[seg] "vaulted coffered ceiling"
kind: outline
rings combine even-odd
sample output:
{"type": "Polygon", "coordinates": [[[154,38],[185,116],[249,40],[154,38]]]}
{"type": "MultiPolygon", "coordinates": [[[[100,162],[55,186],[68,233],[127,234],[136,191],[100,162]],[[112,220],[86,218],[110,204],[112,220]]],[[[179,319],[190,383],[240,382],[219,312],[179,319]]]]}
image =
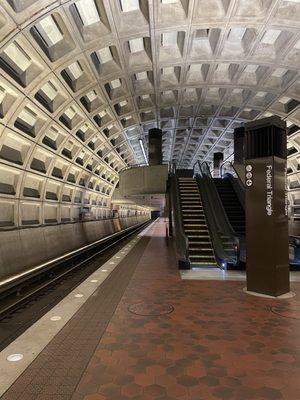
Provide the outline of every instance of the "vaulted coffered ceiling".
{"type": "MultiPolygon", "coordinates": [[[[72,205],[88,204],[94,207],[106,207],[118,179],[118,172],[128,165],[142,163],[144,159],[138,140],[143,137],[146,147],[148,129],[159,126],[163,131],[163,157],[165,163],[173,162],[182,167],[192,166],[196,161],[210,160],[214,152],[221,151],[228,155],[232,153],[233,129],[246,121],[276,114],[287,120],[289,128],[290,174],[297,174],[299,149],[298,128],[300,124],[300,4],[299,0],[81,0],[74,1],[27,0],[0,0],[0,164],[0,192],[8,214],[24,208],[24,215],[36,215],[33,203],[50,222],[56,202],[60,203],[59,220],[72,220],[72,205]]],[[[17,224],[22,225],[24,221],[20,210],[17,224]]],[[[31,216],[26,223],[30,225],[37,217],[31,216]]]]}

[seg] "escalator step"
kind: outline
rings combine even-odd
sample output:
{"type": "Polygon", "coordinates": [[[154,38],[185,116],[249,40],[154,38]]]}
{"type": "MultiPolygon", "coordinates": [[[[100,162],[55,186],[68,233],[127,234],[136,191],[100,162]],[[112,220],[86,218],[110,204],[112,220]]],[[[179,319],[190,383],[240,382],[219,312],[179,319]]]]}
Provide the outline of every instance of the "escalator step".
{"type": "Polygon", "coordinates": [[[200,238],[202,239],[207,238],[207,240],[210,240],[210,237],[207,235],[191,235],[189,232],[188,235],[187,235],[189,239],[192,238],[200,238]]]}
{"type": "Polygon", "coordinates": [[[184,205],[190,204],[202,206],[202,203],[200,199],[190,199],[182,198],[181,200],[181,204],[184,205]]]}
{"type": "Polygon", "coordinates": [[[216,258],[212,255],[211,256],[207,255],[189,255],[190,259],[194,260],[196,259],[203,260],[207,260],[211,262],[216,258]]]}
{"type": "Polygon", "coordinates": [[[207,262],[203,264],[201,263],[195,262],[191,262],[190,264],[195,267],[218,267],[217,263],[214,262],[214,263],[207,262]]]}
{"type": "Polygon", "coordinates": [[[204,214],[198,214],[197,216],[189,217],[183,216],[183,220],[187,222],[202,222],[206,223],[206,222],[204,214]]]}
{"type": "Polygon", "coordinates": [[[194,233],[192,232],[199,233],[207,233],[208,231],[207,227],[206,229],[185,229],[185,232],[190,233],[194,233]]]}
{"type": "Polygon", "coordinates": [[[184,226],[189,227],[207,227],[207,225],[205,224],[188,223],[184,223],[184,226]]]}
{"type": "MultiPolygon", "coordinates": [[[[191,210],[189,209],[185,210],[181,210],[185,213],[188,213],[192,215],[196,214],[202,211],[203,210],[203,206],[202,205],[198,207],[200,209],[196,210],[198,209],[195,209],[195,207],[191,210]]],[[[183,207],[186,208],[186,207],[187,206],[183,207]]]]}
{"type": "Polygon", "coordinates": [[[196,199],[200,199],[201,198],[198,192],[183,192],[185,193],[180,193],[180,197],[182,198],[184,197],[188,199],[192,198],[193,197],[198,198],[196,199]]]}
{"type": "Polygon", "coordinates": [[[200,197],[199,193],[181,193],[180,196],[181,199],[185,199],[190,200],[194,198],[198,200],[199,201],[201,201],[201,197],[200,197]]]}
{"type": "Polygon", "coordinates": [[[188,238],[189,240],[189,246],[193,247],[194,248],[204,248],[206,249],[212,246],[212,244],[210,240],[210,237],[208,237],[208,240],[205,240],[205,238],[194,238],[197,240],[193,240],[193,238],[188,238]]]}
{"type": "Polygon", "coordinates": [[[189,237],[190,236],[195,238],[196,237],[201,237],[201,235],[205,237],[209,238],[209,235],[208,230],[193,230],[195,231],[189,230],[185,230],[185,234],[189,237]]]}
{"type": "Polygon", "coordinates": [[[190,211],[183,211],[183,214],[187,217],[192,217],[197,216],[201,213],[200,209],[199,211],[193,210],[192,212],[190,211]]]}
{"type": "Polygon", "coordinates": [[[202,226],[207,226],[206,221],[203,217],[202,219],[198,217],[198,218],[193,217],[195,218],[191,219],[183,218],[185,226],[186,224],[195,223],[200,224],[202,226]]]}
{"type": "MultiPolygon", "coordinates": [[[[192,206],[191,204],[191,207],[201,209],[203,208],[202,205],[196,204],[198,205],[193,204],[192,206]]],[[[188,207],[188,205],[184,205],[181,207],[186,207],[184,208],[188,207]]]]}
{"type": "Polygon", "coordinates": [[[201,205],[201,203],[199,203],[199,200],[194,200],[188,199],[186,200],[184,199],[180,202],[183,204],[190,204],[197,205],[201,205]]]}
{"type": "Polygon", "coordinates": [[[211,247],[209,248],[189,248],[189,251],[208,252],[212,252],[212,248],[211,247]]]}
{"type": "MultiPolygon", "coordinates": [[[[188,238],[189,245],[191,248],[206,249],[211,248],[212,246],[212,244],[210,240],[206,241],[202,242],[204,243],[199,243],[196,241],[190,240],[190,238],[188,238]]],[[[197,239],[199,239],[198,237],[197,239]]]]}
{"type": "Polygon", "coordinates": [[[207,225],[204,216],[202,216],[202,218],[198,216],[199,217],[195,217],[191,219],[183,217],[184,224],[191,224],[191,223],[204,225],[206,226],[207,225]]]}
{"type": "Polygon", "coordinates": [[[202,221],[206,223],[206,222],[205,218],[203,214],[196,214],[198,215],[190,216],[186,216],[184,215],[183,217],[184,221],[191,222],[198,222],[202,221]]]}

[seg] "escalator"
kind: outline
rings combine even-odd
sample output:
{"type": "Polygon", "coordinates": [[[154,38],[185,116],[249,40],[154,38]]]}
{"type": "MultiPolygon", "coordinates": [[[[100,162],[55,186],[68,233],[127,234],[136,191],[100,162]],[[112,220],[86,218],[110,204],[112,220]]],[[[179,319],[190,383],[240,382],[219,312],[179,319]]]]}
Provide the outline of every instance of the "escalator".
{"type": "Polygon", "coordinates": [[[168,185],[169,233],[173,237],[178,263],[180,269],[188,269],[197,267],[206,268],[216,268],[214,267],[226,268],[227,264],[236,264],[238,259],[238,242],[228,230],[222,228],[219,223],[218,218],[212,211],[214,206],[207,197],[207,192],[204,186],[200,185],[197,177],[193,178],[194,170],[176,170],[169,174],[168,185]],[[209,204],[209,207],[204,207],[204,202],[209,204]]]}
{"type": "Polygon", "coordinates": [[[213,181],[215,185],[220,198],[229,221],[234,231],[238,235],[245,236],[245,212],[243,207],[239,200],[237,195],[235,191],[229,178],[214,178],[213,181]]]}
{"type": "Polygon", "coordinates": [[[207,224],[204,212],[201,198],[198,186],[196,180],[193,178],[180,177],[182,178],[178,178],[180,203],[184,232],[188,239],[188,251],[191,267],[217,267],[217,263],[215,257],[207,224]]]}
{"type": "Polygon", "coordinates": [[[215,248],[217,244],[219,248],[223,249],[223,260],[228,269],[235,269],[241,262],[245,262],[245,214],[243,206],[236,192],[235,187],[231,181],[231,178],[221,179],[212,177],[207,163],[198,164],[200,174],[195,175],[202,195],[204,209],[209,215],[208,221],[210,230],[214,232],[214,237],[213,244],[215,248]]]}
{"type": "MultiPolygon", "coordinates": [[[[221,178],[212,178],[207,164],[203,163],[200,167],[200,173],[202,178],[206,180],[205,188],[209,192],[210,200],[215,206],[215,212],[219,213],[218,218],[221,223],[227,223],[228,227],[231,228],[235,236],[239,241],[239,261],[242,262],[242,265],[246,263],[246,238],[245,215],[245,187],[241,180],[237,177],[238,175],[231,163],[230,165],[232,171],[228,172],[221,178]]],[[[289,235],[289,248],[290,270],[299,270],[300,262],[300,237],[289,235]]],[[[208,207],[205,203],[203,207],[208,207]]]]}
{"type": "MultiPolygon", "coordinates": [[[[245,197],[245,188],[239,178],[235,178],[231,173],[227,173],[223,178],[214,178],[213,181],[218,193],[230,223],[236,234],[236,235],[240,237],[240,243],[242,244],[241,255],[241,261],[246,262],[245,239],[246,235],[245,222],[245,206],[240,199],[245,197]]],[[[289,261],[291,270],[299,270],[300,262],[300,237],[289,235],[289,261]]]]}

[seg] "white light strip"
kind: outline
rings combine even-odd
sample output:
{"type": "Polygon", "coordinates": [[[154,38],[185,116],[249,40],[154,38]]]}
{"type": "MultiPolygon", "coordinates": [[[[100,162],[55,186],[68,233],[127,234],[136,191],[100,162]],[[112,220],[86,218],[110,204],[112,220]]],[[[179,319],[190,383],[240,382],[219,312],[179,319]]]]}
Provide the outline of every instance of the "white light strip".
{"type": "Polygon", "coordinates": [[[140,137],[139,142],[145,161],[145,162],[148,166],[148,161],[145,151],[145,150],[143,141],[140,137]]]}

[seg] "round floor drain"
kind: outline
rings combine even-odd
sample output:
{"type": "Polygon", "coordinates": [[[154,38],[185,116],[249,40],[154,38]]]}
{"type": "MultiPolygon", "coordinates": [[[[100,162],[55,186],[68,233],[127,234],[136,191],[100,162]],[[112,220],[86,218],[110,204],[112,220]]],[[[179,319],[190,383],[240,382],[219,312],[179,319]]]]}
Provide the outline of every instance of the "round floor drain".
{"type": "Polygon", "coordinates": [[[300,321],[300,308],[295,306],[288,307],[278,306],[273,306],[272,308],[271,306],[271,311],[276,314],[286,318],[295,319],[299,319],[300,321]]]}
{"type": "Polygon", "coordinates": [[[172,313],[174,311],[174,307],[173,306],[169,304],[151,303],[146,303],[140,302],[142,303],[137,303],[133,304],[128,307],[129,312],[130,312],[137,315],[146,316],[158,316],[172,313]]]}

